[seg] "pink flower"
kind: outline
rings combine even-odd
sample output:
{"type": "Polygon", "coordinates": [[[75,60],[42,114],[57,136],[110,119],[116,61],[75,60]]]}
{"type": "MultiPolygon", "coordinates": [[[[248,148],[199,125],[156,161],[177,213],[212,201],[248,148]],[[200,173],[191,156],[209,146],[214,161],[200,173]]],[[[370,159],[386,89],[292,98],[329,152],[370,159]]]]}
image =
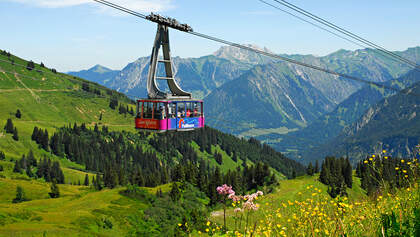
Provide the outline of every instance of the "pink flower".
{"type": "Polygon", "coordinates": [[[216,189],[219,194],[222,195],[229,195],[233,194],[234,195],[235,193],[232,188],[232,186],[229,186],[225,184],[221,185],[223,186],[218,186],[216,189]]]}
{"type": "Polygon", "coordinates": [[[233,193],[234,194],[229,194],[228,198],[232,200],[234,202],[236,202],[241,200],[244,198],[241,196],[237,196],[233,193]]]}

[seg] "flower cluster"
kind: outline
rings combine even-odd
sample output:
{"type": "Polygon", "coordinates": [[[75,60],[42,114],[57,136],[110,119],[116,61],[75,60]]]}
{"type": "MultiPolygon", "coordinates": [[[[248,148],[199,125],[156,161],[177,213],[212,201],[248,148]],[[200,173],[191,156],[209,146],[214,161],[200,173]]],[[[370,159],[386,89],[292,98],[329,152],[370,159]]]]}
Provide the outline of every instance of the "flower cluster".
{"type": "Polygon", "coordinates": [[[229,186],[225,184],[221,185],[223,186],[218,186],[216,189],[218,193],[218,194],[223,195],[235,195],[235,193],[233,189],[232,190],[232,186],[229,186]]]}

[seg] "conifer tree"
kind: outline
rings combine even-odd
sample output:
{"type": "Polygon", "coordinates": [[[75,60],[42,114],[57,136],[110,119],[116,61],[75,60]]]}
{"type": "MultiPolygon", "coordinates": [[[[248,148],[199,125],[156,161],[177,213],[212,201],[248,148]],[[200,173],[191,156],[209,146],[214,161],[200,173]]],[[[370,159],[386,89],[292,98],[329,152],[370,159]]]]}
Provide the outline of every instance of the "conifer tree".
{"type": "Polygon", "coordinates": [[[33,61],[29,61],[27,64],[27,67],[25,67],[29,70],[33,70],[35,67],[35,65],[33,61]]]}
{"type": "Polygon", "coordinates": [[[27,197],[26,199],[25,194],[23,188],[21,186],[17,186],[16,191],[16,196],[12,201],[12,203],[18,203],[22,202],[27,201],[27,197]]]}
{"type": "Polygon", "coordinates": [[[22,169],[20,162],[17,160],[15,160],[15,162],[13,172],[17,173],[21,173],[21,169],[22,169]]]}
{"type": "Polygon", "coordinates": [[[13,135],[12,138],[16,141],[20,140],[19,139],[17,128],[15,127],[13,131],[13,135]]]}
{"type": "Polygon", "coordinates": [[[84,184],[85,186],[89,186],[89,177],[87,173],[85,176],[84,184]]]}
{"type": "Polygon", "coordinates": [[[56,198],[60,197],[60,193],[59,188],[55,179],[53,179],[52,183],[50,189],[51,187],[51,192],[47,193],[49,194],[51,198],[56,198]]]}
{"type": "Polygon", "coordinates": [[[18,108],[15,114],[15,117],[20,119],[22,115],[20,110],[18,108]]]}
{"type": "Polygon", "coordinates": [[[319,165],[318,160],[316,160],[314,169],[314,173],[319,173],[319,165]]]}
{"type": "Polygon", "coordinates": [[[346,182],[347,187],[352,188],[352,167],[348,158],[346,158],[344,165],[343,173],[345,184],[346,182]]]}
{"type": "Polygon", "coordinates": [[[36,141],[38,136],[38,132],[39,132],[37,127],[35,125],[31,138],[33,141],[36,141]]]}
{"type": "Polygon", "coordinates": [[[307,168],[307,175],[313,176],[314,174],[314,169],[311,162],[310,162],[307,168]]]}
{"type": "Polygon", "coordinates": [[[6,131],[6,133],[13,133],[14,131],[14,126],[12,121],[13,120],[9,118],[9,120],[8,118],[6,124],[4,128],[6,131]]]}
{"type": "Polygon", "coordinates": [[[30,150],[27,156],[27,159],[26,157],[29,166],[33,166],[36,167],[37,165],[37,161],[34,156],[32,150],[30,150]]]}
{"type": "Polygon", "coordinates": [[[28,165],[26,167],[26,173],[28,176],[29,177],[34,177],[34,174],[32,172],[31,167],[32,166],[28,165]]]}
{"type": "Polygon", "coordinates": [[[169,194],[172,200],[174,201],[178,201],[180,199],[181,193],[179,189],[178,185],[175,181],[172,185],[171,189],[169,194]]]}

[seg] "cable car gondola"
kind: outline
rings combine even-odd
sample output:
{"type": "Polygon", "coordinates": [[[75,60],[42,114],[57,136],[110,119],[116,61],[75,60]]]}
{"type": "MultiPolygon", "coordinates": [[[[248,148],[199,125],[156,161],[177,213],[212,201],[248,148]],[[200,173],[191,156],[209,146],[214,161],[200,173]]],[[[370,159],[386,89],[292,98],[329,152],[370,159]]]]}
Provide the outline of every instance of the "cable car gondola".
{"type": "MultiPolygon", "coordinates": [[[[150,61],[150,66],[148,74],[147,85],[148,98],[137,100],[137,106],[135,122],[136,129],[145,131],[164,132],[173,130],[178,131],[188,131],[204,127],[204,119],[203,100],[193,99],[191,93],[183,91],[176,82],[173,74],[169,43],[168,24],[172,22],[179,24],[177,21],[166,21],[158,24],[158,27],[150,61]],[[166,80],[169,88],[170,92],[161,91],[158,86],[156,80],[166,80]],[[156,76],[157,67],[158,63],[163,63],[166,75],[165,77],[160,77],[156,76]],[[159,52],[161,46],[163,53],[163,60],[159,60],[159,52]]],[[[166,19],[162,17],[154,15],[156,19],[166,19]]]]}

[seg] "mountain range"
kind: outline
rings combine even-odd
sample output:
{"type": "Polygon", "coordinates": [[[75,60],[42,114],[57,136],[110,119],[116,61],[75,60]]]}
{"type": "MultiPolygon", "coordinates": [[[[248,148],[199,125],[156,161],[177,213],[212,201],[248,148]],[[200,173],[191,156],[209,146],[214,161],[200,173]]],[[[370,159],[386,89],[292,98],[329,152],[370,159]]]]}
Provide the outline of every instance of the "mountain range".
{"type": "MultiPolygon", "coordinates": [[[[284,62],[232,47],[222,47],[213,54],[197,58],[187,58],[173,57],[173,64],[176,78],[184,90],[193,92],[193,96],[205,99],[205,110],[208,124],[227,132],[242,136],[255,136],[271,144],[279,150],[295,158],[302,157],[306,150],[318,146],[332,139],[362,116],[367,109],[382,99],[394,93],[332,75],[284,62]]],[[[410,66],[396,62],[372,49],[362,49],[354,51],[341,50],[322,57],[310,55],[281,55],[283,56],[321,67],[358,77],[363,79],[387,84],[397,88],[404,88],[415,82],[417,78],[404,80],[404,76],[409,77],[410,66]]],[[[149,57],[142,57],[126,66],[120,72],[110,71],[104,73],[99,70],[86,70],[91,74],[84,77],[121,92],[145,98],[149,57]],[[115,73],[111,80],[107,73],[115,73]]],[[[420,46],[394,53],[420,63],[420,46]]],[[[251,46],[267,52],[272,52],[268,49],[251,46]]],[[[80,76],[82,72],[73,72],[69,74],[80,76]]],[[[161,68],[157,73],[164,73],[161,68]]]]}
{"type": "MultiPolygon", "coordinates": [[[[389,154],[394,156],[405,157],[413,156],[415,146],[420,142],[420,120],[418,116],[420,113],[420,82],[418,82],[413,85],[392,96],[383,99],[374,105],[368,108],[360,118],[349,126],[345,127],[339,135],[325,144],[315,148],[311,151],[313,160],[315,153],[318,159],[327,155],[345,155],[353,158],[353,160],[358,160],[362,158],[367,154],[377,154],[384,150],[389,154]]],[[[411,74],[416,76],[417,81],[420,81],[420,77],[420,73],[416,71],[411,74]]],[[[305,158],[309,159],[308,154],[305,158]]]]}

